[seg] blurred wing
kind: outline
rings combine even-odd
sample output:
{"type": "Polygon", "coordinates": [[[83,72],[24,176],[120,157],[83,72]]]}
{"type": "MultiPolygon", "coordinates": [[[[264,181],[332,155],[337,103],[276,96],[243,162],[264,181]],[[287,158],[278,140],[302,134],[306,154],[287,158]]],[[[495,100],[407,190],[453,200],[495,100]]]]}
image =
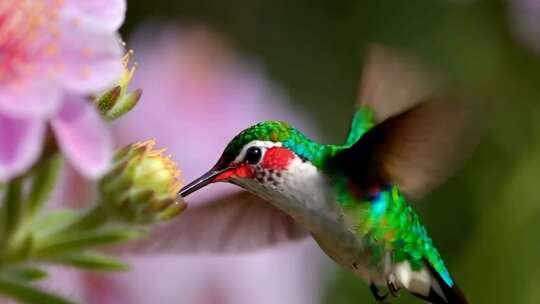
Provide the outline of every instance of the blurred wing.
{"type": "Polygon", "coordinates": [[[308,235],[307,231],[303,229],[289,216],[262,199],[250,193],[241,191],[223,197],[217,200],[208,202],[192,208],[188,207],[184,212],[172,221],[155,228],[149,237],[131,244],[126,248],[122,248],[122,252],[137,254],[185,254],[208,253],[229,253],[250,251],[263,248],[281,243],[302,239],[308,235]]]}
{"type": "Polygon", "coordinates": [[[367,53],[366,62],[363,68],[357,103],[359,107],[365,107],[371,109],[375,115],[376,122],[380,122],[390,117],[409,109],[432,94],[433,91],[439,86],[440,80],[434,73],[425,69],[414,59],[405,55],[389,49],[381,45],[376,44],[369,47],[367,53]]]}
{"type": "Polygon", "coordinates": [[[421,196],[442,182],[462,163],[463,159],[469,155],[473,141],[470,133],[465,136],[465,131],[470,122],[470,109],[462,103],[429,101],[420,103],[405,112],[389,118],[366,132],[352,147],[337,154],[331,162],[346,174],[361,191],[367,191],[373,187],[389,183],[398,185],[406,195],[416,197],[421,196]]]}
{"type": "MultiPolygon", "coordinates": [[[[379,45],[373,45],[368,50],[366,63],[364,67],[358,100],[359,112],[368,111],[373,112],[376,125],[365,131],[360,132],[361,136],[348,135],[353,139],[348,141],[349,148],[338,153],[331,162],[336,169],[345,172],[360,193],[368,191],[373,187],[388,183],[397,184],[406,195],[418,197],[435,187],[450,175],[468,154],[473,142],[471,134],[464,134],[471,121],[471,108],[462,102],[445,102],[433,101],[436,95],[442,91],[442,78],[424,68],[414,59],[379,45]]],[[[440,100],[451,101],[458,101],[442,94],[440,100]]]]}

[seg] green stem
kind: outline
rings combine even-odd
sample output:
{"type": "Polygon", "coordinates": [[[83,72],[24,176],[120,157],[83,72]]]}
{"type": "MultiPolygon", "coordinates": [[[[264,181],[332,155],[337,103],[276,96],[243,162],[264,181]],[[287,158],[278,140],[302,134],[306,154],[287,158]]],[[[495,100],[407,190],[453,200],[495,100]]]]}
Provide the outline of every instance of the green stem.
{"type": "Polygon", "coordinates": [[[42,208],[45,203],[48,199],[56,183],[61,163],[61,157],[58,153],[54,153],[41,161],[34,170],[33,182],[29,194],[27,202],[27,207],[25,217],[27,220],[31,220],[42,208]]]}
{"type": "Polygon", "coordinates": [[[3,217],[4,227],[3,249],[0,255],[4,263],[12,259],[25,259],[30,252],[33,241],[33,235],[31,231],[35,217],[48,199],[54,187],[57,177],[61,160],[59,154],[55,153],[49,153],[42,158],[32,169],[29,173],[24,175],[24,181],[32,177],[32,182],[28,192],[27,199],[23,199],[22,189],[23,185],[23,177],[16,178],[9,183],[2,213],[3,217]]]}
{"type": "Polygon", "coordinates": [[[82,212],[80,216],[72,222],[67,225],[63,228],[61,233],[71,233],[75,231],[86,231],[98,228],[99,227],[106,222],[109,218],[107,211],[99,203],[92,207],[92,208],[82,212]]]}
{"type": "Polygon", "coordinates": [[[23,303],[38,304],[70,304],[75,303],[67,299],[62,298],[53,294],[45,292],[31,286],[15,281],[0,277],[0,294],[6,295],[23,303]]]}
{"type": "Polygon", "coordinates": [[[2,208],[3,224],[4,222],[3,233],[3,240],[5,241],[9,239],[15,231],[17,227],[20,222],[22,215],[22,178],[16,178],[8,183],[7,187],[7,191],[2,208]]]}

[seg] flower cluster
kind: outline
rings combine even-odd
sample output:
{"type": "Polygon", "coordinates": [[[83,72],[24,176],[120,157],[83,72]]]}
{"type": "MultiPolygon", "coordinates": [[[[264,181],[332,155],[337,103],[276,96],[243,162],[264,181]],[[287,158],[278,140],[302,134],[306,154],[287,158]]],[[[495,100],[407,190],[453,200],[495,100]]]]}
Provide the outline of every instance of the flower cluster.
{"type": "Polygon", "coordinates": [[[86,176],[96,178],[107,170],[112,153],[112,141],[103,120],[92,104],[88,102],[88,97],[110,87],[119,79],[123,69],[121,60],[124,51],[117,32],[123,21],[126,7],[125,0],[102,1],[46,0],[5,0],[0,3],[0,179],[5,181],[23,173],[39,158],[46,136],[47,125],[51,127],[59,145],[67,159],[86,176]]]}
{"type": "Polygon", "coordinates": [[[113,143],[106,121],[118,118],[132,109],[141,97],[142,90],[128,91],[128,86],[135,70],[128,62],[132,52],[124,53],[124,47],[117,32],[123,22],[126,6],[126,0],[1,0],[0,5],[0,196],[3,200],[0,205],[0,294],[27,303],[72,303],[65,299],[34,287],[31,283],[48,276],[41,263],[54,264],[93,270],[108,271],[126,270],[128,266],[115,258],[96,252],[96,248],[138,238],[147,231],[142,225],[172,218],[185,208],[185,203],[176,201],[176,193],[180,188],[179,174],[174,163],[159,150],[153,149],[154,141],[130,145],[116,153],[112,169],[113,143]],[[87,209],[68,209],[52,210],[44,208],[54,187],[63,157],[86,178],[99,179],[101,194],[98,202],[87,209]]]}

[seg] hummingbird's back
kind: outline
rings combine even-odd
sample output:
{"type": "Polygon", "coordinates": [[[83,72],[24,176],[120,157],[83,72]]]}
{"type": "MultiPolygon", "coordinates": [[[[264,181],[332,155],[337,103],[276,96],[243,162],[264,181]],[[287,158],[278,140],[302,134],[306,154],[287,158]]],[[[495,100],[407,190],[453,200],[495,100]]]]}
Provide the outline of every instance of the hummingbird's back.
{"type": "MultiPolygon", "coordinates": [[[[420,143],[420,148],[426,149],[422,145],[435,144],[426,140],[407,141],[416,136],[426,137],[425,133],[421,134],[407,134],[407,132],[417,132],[416,123],[426,123],[425,115],[434,114],[436,119],[444,107],[435,102],[425,102],[378,124],[373,123],[374,114],[367,108],[362,108],[356,113],[350,133],[345,145],[326,148],[329,152],[322,168],[332,182],[334,194],[337,202],[341,206],[349,224],[349,228],[360,237],[365,258],[362,266],[372,273],[365,275],[366,269],[361,269],[361,273],[372,284],[372,290],[378,285],[388,285],[389,290],[404,288],[419,297],[434,303],[466,303],[465,299],[454,283],[439,253],[417,215],[405,199],[398,185],[409,185],[401,179],[408,173],[408,177],[424,183],[429,173],[430,166],[423,167],[429,160],[430,155],[423,155],[428,158],[422,162],[413,161],[426,152],[418,148],[419,155],[412,155],[410,149],[416,149],[415,144],[420,143]],[[405,172],[402,170],[415,164],[419,166],[405,172]]],[[[440,178],[434,173],[433,178],[440,178]]]]}

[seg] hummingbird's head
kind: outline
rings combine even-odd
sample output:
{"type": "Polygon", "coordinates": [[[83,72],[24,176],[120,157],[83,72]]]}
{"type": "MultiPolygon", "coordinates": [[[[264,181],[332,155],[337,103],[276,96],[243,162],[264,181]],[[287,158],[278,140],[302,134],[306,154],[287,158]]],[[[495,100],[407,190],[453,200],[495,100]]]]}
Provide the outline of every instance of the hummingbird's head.
{"type": "Polygon", "coordinates": [[[316,165],[321,157],[324,147],[306,138],[302,133],[285,122],[275,121],[268,121],[259,123],[241,132],[230,141],[217,163],[205,174],[179,191],[180,196],[184,197],[213,182],[228,182],[239,186],[264,197],[278,197],[282,195],[289,195],[297,188],[303,186],[297,181],[318,173],[316,165]]]}

